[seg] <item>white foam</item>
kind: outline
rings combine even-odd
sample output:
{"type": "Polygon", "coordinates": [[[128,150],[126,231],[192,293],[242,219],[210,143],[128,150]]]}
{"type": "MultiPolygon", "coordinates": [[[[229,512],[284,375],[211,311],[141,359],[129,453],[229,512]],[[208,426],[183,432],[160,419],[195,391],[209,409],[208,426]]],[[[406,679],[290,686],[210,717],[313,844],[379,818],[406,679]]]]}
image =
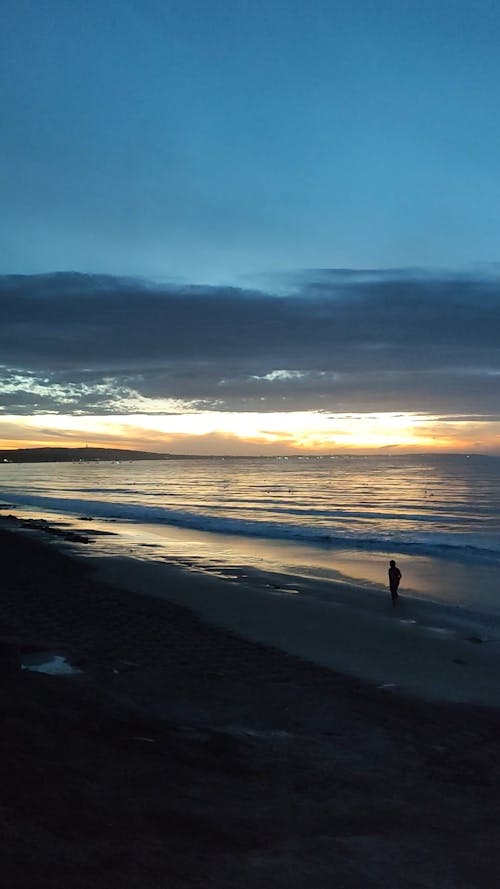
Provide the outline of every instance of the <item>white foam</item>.
{"type": "MultiPolygon", "coordinates": [[[[385,551],[458,558],[464,561],[476,559],[497,561],[500,554],[500,545],[495,535],[476,533],[463,534],[436,529],[431,531],[386,531],[374,526],[372,513],[366,513],[366,518],[370,517],[370,525],[365,528],[348,529],[343,522],[342,510],[330,510],[331,524],[318,524],[314,521],[299,524],[270,520],[250,519],[201,510],[193,505],[192,511],[142,503],[46,496],[32,493],[27,494],[9,490],[5,492],[12,504],[61,512],[74,515],[89,514],[96,518],[166,525],[187,529],[276,540],[287,540],[347,549],[357,549],[369,552],[385,551]]],[[[303,512],[314,520],[313,509],[303,512]]],[[[363,515],[353,510],[351,520],[363,515]]],[[[293,508],[286,511],[293,516],[293,508]]],[[[274,509],[274,514],[278,515],[280,510],[274,509]]],[[[260,511],[254,506],[253,513],[260,511]]],[[[422,517],[416,516],[423,525],[422,517]]]]}

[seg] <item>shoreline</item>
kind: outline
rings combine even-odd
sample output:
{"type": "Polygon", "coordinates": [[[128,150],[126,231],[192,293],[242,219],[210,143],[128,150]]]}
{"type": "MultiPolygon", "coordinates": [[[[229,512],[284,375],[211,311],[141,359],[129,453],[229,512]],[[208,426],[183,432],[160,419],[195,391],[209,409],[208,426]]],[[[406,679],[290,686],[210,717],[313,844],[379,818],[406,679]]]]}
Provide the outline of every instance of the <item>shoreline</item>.
{"type": "Polygon", "coordinates": [[[497,593],[498,564],[489,560],[472,559],[470,553],[462,561],[452,550],[433,555],[388,548],[381,551],[332,547],[326,544],[310,544],[305,541],[223,533],[213,530],[183,527],[169,524],[123,521],[117,518],[104,518],[84,510],[74,514],[6,503],[0,507],[0,518],[9,509],[14,510],[22,521],[44,522],[91,538],[95,549],[105,554],[124,555],[133,552],[139,558],[147,558],[191,566],[202,571],[227,573],[235,566],[253,566],[269,573],[295,575],[309,581],[331,584],[345,583],[378,595],[387,591],[387,571],[389,560],[395,557],[403,572],[403,591],[406,597],[484,612],[500,619],[500,604],[497,593]]]}
{"type": "MultiPolygon", "coordinates": [[[[66,552],[29,532],[0,530],[4,580],[0,606],[1,637],[22,650],[42,645],[64,655],[83,671],[72,679],[23,672],[3,677],[0,779],[3,787],[0,858],[5,880],[12,889],[88,889],[143,889],[145,883],[167,889],[301,889],[305,886],[379,889],[409,885],[423,889],[487,889],[495,884],[500,833],[498,743],[500,712],[473,704],[435,703],[382,690],[209,624],[178,604],[96,581],[91,561],[66,552]]],[[[211,587],[231,585],[209,577],[211,587]]],[[[186,588],[196,580],[185,571],[186,588]]]]}
{"type": "Polygon", "coordinates": [[[130,558],[91,558],[94,577],[100,581],[147,597],[167,600],[188,608],[210,626],[221,627],[253,643],[268,645],[285,653],[363,682],[379,690],[387,689],[427,700],[475,704],[500,708],[500,689],[497,678],[500,668],[500,623],[488,616],[489,626],[475,622],[474,616],[449,607],[402,597],[397,607],[393,609],[389,595],[365,595],[362,589],[342,583],[324,585],[285,575],[278,576],[246,569],[244,578],[231,575],[225,580],[169,565],[130,558]]]}
{"type": "Polygon", "coordinates": [[[74,530],[71,525],[60,528],[46,521],[2,517],[0,528],[31,532],[34,538],[48,540],[64,554],[82,563],[97,583],[187,608],[207,625],[228,631],[251,643],[267,645],[284,653],[365,683],[368,687],[432,701],[443,701],[500,708],[500,689],[495,678],[500,671],[500,617],[426,599],[402,595],[396,608],[392,607],[388,593],[340,580],[331,581],[245,566],[207,569],[186,561],[172,563],[166,559],[156,559],[154,550],[142,559],[137,555],[112,555],[94,550],[92,536],[107,538],[106,532],[95,528],[74,530]]]}

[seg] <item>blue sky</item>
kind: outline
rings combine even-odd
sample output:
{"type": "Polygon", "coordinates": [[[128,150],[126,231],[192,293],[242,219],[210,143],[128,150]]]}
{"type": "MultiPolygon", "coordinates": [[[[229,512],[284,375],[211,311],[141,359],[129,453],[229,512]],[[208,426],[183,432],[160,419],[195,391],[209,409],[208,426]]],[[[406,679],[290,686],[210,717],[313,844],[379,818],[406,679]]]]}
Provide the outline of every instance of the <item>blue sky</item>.
{"type": "Polygon", "coordinates": [[[312,267],[457,267],[497,261],[500,238],[500,4],[483,0],[472,2],[406,2],[259,0],[182,0],[20,0],[3,6],[0,40],[2,143],[0,150],[0,273],[31,273],[63,270],[142,275],[212,284],[270,271],[312,267]]]}
{"type": "Polygon", "coordinates": [[[483,0],[311,0],[18,0],[3,4],[0,37],[0,106],[3,115],[0,148],[0,440],[4,445],[89,442],[194,453],[269,453],[360,449],[500,451],[498,395],[500,324],[500,3],[483,0]]]}

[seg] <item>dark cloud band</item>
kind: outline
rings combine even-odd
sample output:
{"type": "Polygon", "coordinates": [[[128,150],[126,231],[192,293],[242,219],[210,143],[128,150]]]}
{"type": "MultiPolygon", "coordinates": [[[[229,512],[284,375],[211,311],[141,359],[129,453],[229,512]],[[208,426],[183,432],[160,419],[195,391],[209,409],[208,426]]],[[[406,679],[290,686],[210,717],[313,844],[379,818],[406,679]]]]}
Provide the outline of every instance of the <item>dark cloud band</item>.
{"type": "Polygon", "coordinates": [[[7,276],[0,279],[0,359],[3,365],[3,410],[12,413],[53,410],[66,413],[114,413],[118,403],[132,402],[135,397],[188,400],[193,407],[223,410],[404,410],[496,414],[500,371],[500,287],[498,278],[478,275],[444,276],[388,272],[357,273],[324,271],[304,273],[289,295],[231,288],[158,286],[142,281],[86,275],[7,276]]]}

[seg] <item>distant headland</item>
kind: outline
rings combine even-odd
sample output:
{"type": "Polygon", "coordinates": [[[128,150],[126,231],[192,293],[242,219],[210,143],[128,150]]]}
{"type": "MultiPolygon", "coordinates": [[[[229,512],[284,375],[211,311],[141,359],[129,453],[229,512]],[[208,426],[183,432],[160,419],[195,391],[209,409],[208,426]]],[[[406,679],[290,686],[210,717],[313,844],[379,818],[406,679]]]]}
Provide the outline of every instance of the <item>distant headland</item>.
{"type": "Polygon", "coordinates": [[[125,461],[160,460],[171,459],[172,455],[152,452],[96,447],[36,447],[34,448],[24,448],[9,450],[0,450],[0,462],[19,463],[66,462],[125,461]]]}
{"type": "Polygon", "coordinates": [[[394,453],[380,452],[369,454],[318,454],[308,453],[279,455],[273,454],[248,455],[188,454],[166,453],[102,447],[64,447],[51,446],[41,447],[10,449],[0,449],[0,463],[37,463],[68,462],[78,463],[107,461],[105,462],[188,460],[218,460],[237,461],[249,459],[267,459],[280,460],[297,459],[304,460],[365,459],[370,456],[389,460],[414,458],[418,459],[455,458],[460,460],[494,458],[499,459],[500,455],[491,455],[479,453],[467,454],[454,452],[404,453],[394,453]]]}

